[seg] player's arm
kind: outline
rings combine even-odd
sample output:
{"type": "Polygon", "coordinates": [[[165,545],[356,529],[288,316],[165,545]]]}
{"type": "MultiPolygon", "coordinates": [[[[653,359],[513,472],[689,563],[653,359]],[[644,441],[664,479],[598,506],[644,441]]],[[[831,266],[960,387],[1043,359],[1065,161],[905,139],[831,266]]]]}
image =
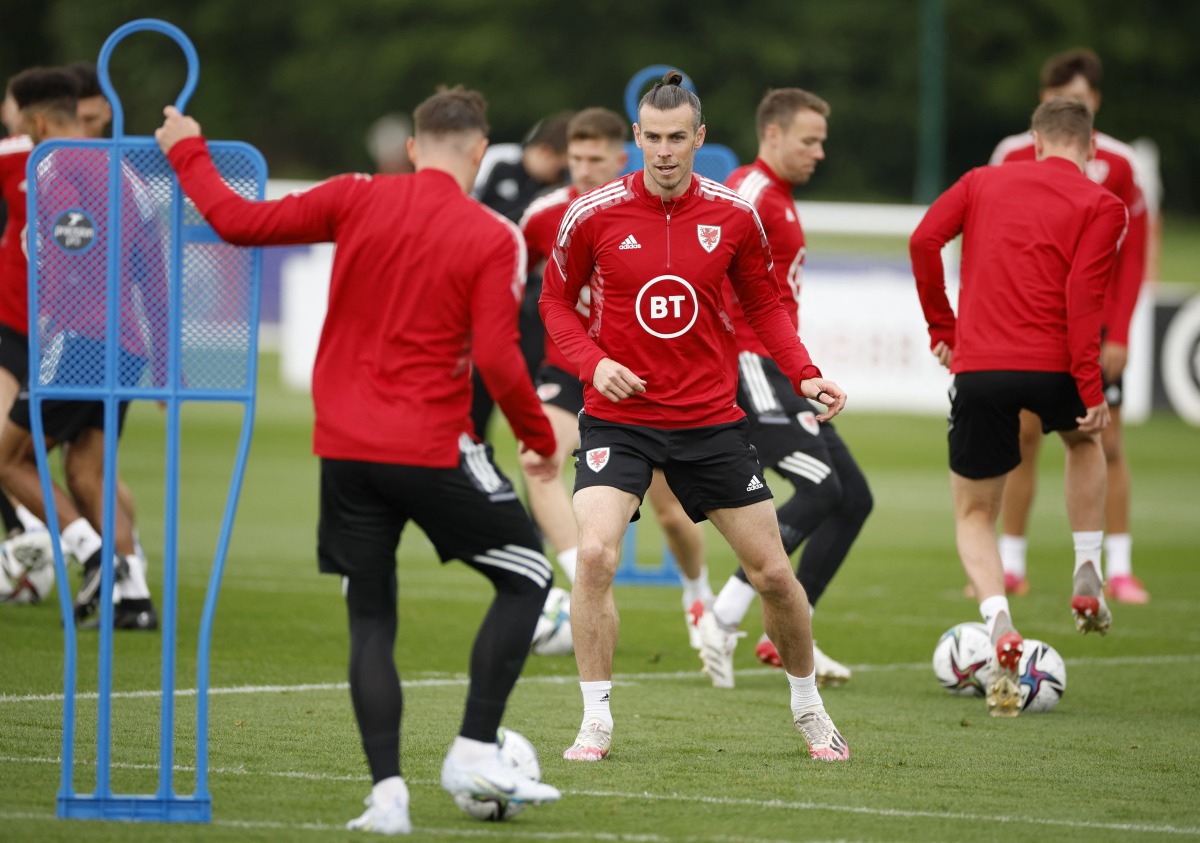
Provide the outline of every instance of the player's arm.
{"type": "Polygon", "coordinates": [[[1101,352],[1106,377],[1113,380],[1120,376],[1124,368],[1127,350],[1130,324],[1146,272],[1146,253],[1148,216],[1143,194],[1131,176],[1117,197],[1123,201],[1129,214],[1128,228],[1116,259],[1115,270],[1106,299],[1104,316],[1105,336],[1101,352]]]}
{"type": "Polygon", "coordinates": [[[281,245],[333,241],[336,237],[338,215],[358,176],[344,176],[326,181],[307,191],[294,194],[277,201],[260,202],[244,199],[226,185],[215,168],[197,122],[169,106],[163,111],[167,118],[154,136],[177,174],[182,188],[194,202],[200,212],[222,238],[236,245],[281,245]]]}
{"type": "Polygon", "coordinates": [[[969,197],[967,183],[970,172],[937,199],[929,208],[910,238],[909,249],[918,294],[928,327],[931,351],[943,362],[947,364],[955,344],[956,318],[946,293],[942,248],[961,232],[969,197]]]}
{"type": "Polygon", "coordinates": [[[1103,203],[1080,237],[1066,284],[1067,334],[1071,372],[1086,407],[1096,406],[1104,402],[1100,373],[1099,354],[1100,334],[1106,286],[1110,280],[1127,217],[1124,206],[1110,196],[1105,196],[1112,201],[1103,203]]]}
{"type": "Polygon", "coordinates": [[[551,339],[577,370],[580,380],[591,384],[611,401],[619,401],[635,393],[645,391],[645,381],[620,363],[611,359],[589,336],[576,314],[576,304],[583,286],[590,278],[594,268],[592,250],[584,232],[576,225],[572,231],[565,232],[560,229],[553,252],[546,266],[539,305],[543,321],[551,339]]]}
{"type": "Polygon", "coordinates": [[[813,363],[806,348],[798,336],[773,274],[770,253],[757,215],[747,215],[744,231],[728,271],[728,280],[737,295],[749,323],[783,373],[790,379],[797,394],[819,401],[827,407],[826,412],[816,417],[823,421],[834,417],[845,405],[846,395],[833,381],[823,378],[820,371],[813,363]]]}
{"type": "Polygon", "coordinates": [[[507,224],[493,247],[487,251],[470,303],[473,341],[472,356],[487,389],[509,422],[517,438],[528,448],[545,458],[552,458],[556,450],[554,432],[544,413],[531,381],[519,346],[518,311],[525,281],[526,257],[523,241],[514,226],[507,224]]]}

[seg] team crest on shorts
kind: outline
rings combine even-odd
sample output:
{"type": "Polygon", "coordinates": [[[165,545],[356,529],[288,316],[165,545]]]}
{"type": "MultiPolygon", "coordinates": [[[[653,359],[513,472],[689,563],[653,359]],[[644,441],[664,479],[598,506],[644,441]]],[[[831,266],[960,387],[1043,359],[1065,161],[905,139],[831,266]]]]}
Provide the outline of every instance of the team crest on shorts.
{"type": "Polygon", "coordinates": [[[540,400],[544,402],[549,402],[558,396],[562,390],[562,386],[556,383],[548,382],[539,385],[536,390],[537,395],[540,400]]]}
{"type": "Polygon", "coordinates": [[[585,461],[588,467],[595,472],[599,472],[607,465],[610,455],[610,448],[606,448],[589,449],[585,455],[585,461]]]}
{"type": "Polygon", "coordinates": [[[806,431],[815,436],[819,434],[819,423],[816,418],[816,414],[811,411],[804,411],[797,414],[797,420],[806,431]]]}
{"type": "Polygon", "coordinates": [[[708,253],[712,253],[719,243],[721,235],[721,226],[697,225],[697,233],[700,244],[708,253]]]}

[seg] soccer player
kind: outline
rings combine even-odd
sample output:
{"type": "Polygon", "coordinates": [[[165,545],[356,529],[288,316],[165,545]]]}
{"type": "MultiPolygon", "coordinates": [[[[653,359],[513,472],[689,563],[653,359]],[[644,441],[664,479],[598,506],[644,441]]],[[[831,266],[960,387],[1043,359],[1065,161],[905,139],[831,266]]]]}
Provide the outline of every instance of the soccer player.
{"type": "MultiPolygon", "coordinates": [[[[566,127],[573,113],[565,111],[545,117],[532,127],[521,144],[503,144],[489,150],[481,167],[473,193],[482,203],[518,223],[529,204],[536,196],[563,183],[567,175],[566,154],[566,127]]],[[[535,376],[544,355],[543,328],[537,306],[541,280],[540,273],[528,277],[519,315],[520,343],[527,370],[531,377],[535,376]]],[[[473,383],[472,419],[475,433],[486,441],[495,402],[476,373],[473,383]]]]}
{"type": "MultiPolygon", "coordinates": [[[[46,519],[40,478],[33,452],[28,396],[18,397],[18,387],[28,379],[28,281],[25,248],[26,211],[24,190],[25,164],[33,145],[43,140],[81,136],[77,110],[78,77],[69,70],[56,68],[32,68],[16,76],[10,84],[26,134],[24,143],[14,138],[12,154],[3,156],[5,195],[12,221],[0,246],[0,283],[5,291],[0,318],[0,400],[9,416],[0,432],[0,483],[37,518],[46,519]],[[8,186],[15,181],[19,188],[14,192],[8,186]]],[[[44,401],[44,431],[50,443],[64,444],[64,472],[68,490],[53,485],[64,548],[83,564],[83,580],[75,599],[76,619],[85,622],[95,610],[99,594],[102,541],[99,533],[103,506],[103,406],[97,402],[44,401]]],[[[157,619],[133,532],[130,511],[118,504],[115,520],[116,575],[114,629],[157,630],[157,619]]],[[[98,287],[96,280],[86,281],[95,264],[70,268],[87,282],[63,287],[61,301],[44,292],[48,309],[70,305],[50,327],[64,341],[62,351],[83,354],[72,374],[83,373],[89,358],[82,344],[103,338],[88,329],[84,289],[98,287]]],[[[49,181],[68,210],[82,206],[68,197],[77,195],[71,181],[101,165],[92,152],[59,152],[45,162],[55,178],[49,181]]],[[[130,357],[125,373],[131,375],[148,352],[139,334],[131,328],[121,335],[130,357]]],[[[142,251],[153,259],[161,242],[150,233],[142,251]]],[[[134,219],[128,225],[131,238],[154,222],[134,219]]],[[[134,186],[127,177],[122,187],[130,201],[134,186]]],[[[152,319],[146,324],[153,329],[162,325],[152,319]]],[[[72,367],[63,362],[58,371],[68,371],[72,367]]],[[[119,412],[122,425],[127,403],[119,412]]],[[[147,271],[147,279],[163,277],[147,271]]],[[[37,539],[33,534],[17,541],[37,539]]]]}
{"type": "MultiPolygon", "coordinates": [[[[1096,156],[1085,169],[1088,177],[1112,191],[1125,205],[1129,215],[1129,228],[1117,259],[1117,267],[1105,297],[1100,362],[1111,422],[1101,433],[1107,465],[1106,532],[1103,550],[1107,595],[1121,603],[1143,604],[1149,601],[1149,594],[1132,570],[1130,519],[1131,482],[1122,429],[1123,374],[1127,359],[1130,322],[1146,272],[1147,211],[1132,148],[1106,134],[1095,131],[1096,156]]],[[[1030,411],[1021,412],[1021,463],[1011,474],[1004,493],[999,547],[1005,570],[1006,589],[1011,593],[1027,594],[1026,561],[1026,534],[1036,486],[1036,465],[1042,437],[1040,420],[1030,411]]],[[[1075,49],[1050,57],[1041,70],[1041,100],[1061,96],[1082,101],[1094,115],[1100,107],[1101,61],[1090,49],[1075,49]]],[[[997,146],[990,164],[1034,159],[1034,144],[1028,133],[1007,137],[997,146]]]]}
{"type": "Polygon", "coordinates": [[[409,797],[400,764],[401,687],[393,652],[397,630],[396,552],[402,529],[411,519],[428,535],[444,562],[457,558],[489,579],[497,591],[470,653],[471,680],[461,729],[442,765],[441,784],[449,792],[544,803],[560,798],[559,790],[506,768],[495,740],[507,701],[524,664],[553,573],[530,519],[486,446],[470,434],[471,362],[473,358],[520,442],[538,454],[536,475],[556,476],[555,441],[519,355],[516,321],[526,265],[524,244],[516,226],[467,196],[487,144],[486,102],[479,93],[457,87],[431,95],[414,111],[414,135],[407,144],[416,172],[393,176],[343,175],[275,202],[248,202],[227,188],[211,162],[198,123],[169,106],[156,136],[194,204],[222,237],[241,246],[329,241],[337,243],[326,318],[313,374],[314,450],[320,456],[321,494],[318,552],[320,571],[342,576],[349,617],[351,698],[374,784],[367,810],[347,827],[390,834],[410,832],[409,797]]]}
{"type": "Polygon", "coordinates": [[[644,167],[578,199],[567,209],[545,277],[540,309],[550,335],[585,385],[573,505],[579,532],[579,559],[571,612],[584,704],[583,723],[566,760],[597,761],[609,754],[613,723],[610,707],[612,664],[619,626],[612,586],[626,524],[636,517],[654,468],[661,468],[688,515],[697,521],[708,518],[728,541],[762,599],[763,624],[779,650],[790,684],[793,720],[816,760],[848,759],[849,747],[826,712],[816,686],[807,598],[790,569],[762,471],[749,442],[744,412],[736,405],[736,341],[724,310],[723,285],[733,283],[749,322],[796,391],[825,404],[824,421],[844,407],[846,395],[813,364],[784,305],[792,293],[778,288],[765,235],[754,208],[730,189],[693,173],[694,155],[706,137],[699,98],[682,87],[682,74],[672,69],[641,98],[633,134],[644,157],[644,167]],[[587,327],[580,323],[575,309],[583,287],[589,287],[591,309],[587,327]]]}
{"type": "Polygon", "coordinates": [[[1031,118],[1037,161],[971,170],[933,203],[910,239],[912,265],[935,357],[955,375],[950,389],[949,456],[958,552],[994,644],[986,702],[994,716],[1017,716],[1021,704],[1016,673],[1024,642],[1012,622],[994,530],[1007,473],[1019,462],[1019,410],[1029,408],[1040,416],[1045,431],[1057,430],[1066,448],[1066,504],[1075,547],[1072,610],[1079,631],[1107,633],[1112,621],[1102,591],[1099,564],[1103,525],[1105,466],[1099,432],[1110,419],[1101,384],[1099,344],[1104,293],[1126,225],[1126,211],[1118,198],[1083,175],[1093,151],[1091,112],[1081,103],[1059,98],[1041,104],[1031,118]],[[963,233],[960,291],[957,319],[946,294],[941,248],[963,233]]]}
{"type": "MultiPolygon", "coordinates": [[[[818,422],[809,400],[797,394],[750,327],[732,286],[726,288],[727,309],[737,334],[739,376],[737,401],[747,415],[750,439],[763,466],[772,468],[794,486],[794,495],[775,511],[785,550],[789,555],[808,539],[795,572],[808,598],[810,613],[846,557],[874,504],[866,478],[831,422],[818,422]]],[[[824,154],[829,106],[822,98],[800,88],[770,90],[757,107],[756,126],[759,143],[756,161],[733,171],[725,182],[756,209],[770,244],[775,273],[786,276],[777,285],[790,291],[789,314],[798,323],[802,268],[806,253],[804,235],[792,196],[793,187],[808,183],[824,154]]],[[[734,687],[733,658],[739,627],[756,594],[740,566],[717,596],[708,612],[702,603],[693,607],[702,638],[701,657],[715,687],[734,687]]],[[[813,648],[818,685],[840,685],[850,680],[850,669],[824,654],[814,643],[813,648]]],[[[763,663],[782,667],[778,651],[767,635],[762,635],[755,652],[763,663]]]]}
{"type": "Polygon", "coordinates": [[[84,137],[96,139],[103,138],[112,119],[112,109],[100,86],[96,66],[92,63],[84,61],[75,61],[65,67],[79,80],[80,88],[77,109],[80,128],[84,137]]]}
{"type": "MultiPolygon", "coordinates": [[[[613,181],[625,167],[627,124],[619,115],[605,108],[586,108],[573,117],[567,127],[567,159],[572,183],[532,201],[521,220],[531,267],[538,267],[552,254],[557,231],[569,205],[580,195],[613,181]]],[[[684,609],[692,606],[695,601],[711,600],[712,595],[704,562],[704,529],[688,517],[671,491],[659,469],[655,471],[648,495],[669,547],[682,573],[684,609]]],[[[545,412],[555,430],[559,459],[562,463],[578,444],[578,416],[584,405],[583,388],[571,365],[548,336],[544,343],[546,354],[537,376],[538,390],[545,412]]],[[[527,488],[530,507],[538,525],[556,551],[558,563],[573,585],[576,576],[577,530],[569,496],[559,477],[550,481],[529,480],[527,488]]],[[[584,326],[589,316],[590,290],[583,286],[575,311],[584,326]]],[[[693,648],[699,646],[698,631],[688,623],[693,648]]]]}

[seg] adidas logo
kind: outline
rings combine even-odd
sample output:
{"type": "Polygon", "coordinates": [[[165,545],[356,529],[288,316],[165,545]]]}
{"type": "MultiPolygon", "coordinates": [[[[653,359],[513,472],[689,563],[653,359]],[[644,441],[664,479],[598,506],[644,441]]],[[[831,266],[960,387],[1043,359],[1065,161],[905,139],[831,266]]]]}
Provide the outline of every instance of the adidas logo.
{"type": "Polygon", "coordinates": [[[745,489],[749,492],[756,491],[763,488],[764,486],[763,482],[755,474],[745,489]]]}
{"type": "Polygon", "coordinates": [[[642,248],[640,243],[630,234],[624,240],[619,247],[620,250],[634,249],[638,249],[642,248]]]}

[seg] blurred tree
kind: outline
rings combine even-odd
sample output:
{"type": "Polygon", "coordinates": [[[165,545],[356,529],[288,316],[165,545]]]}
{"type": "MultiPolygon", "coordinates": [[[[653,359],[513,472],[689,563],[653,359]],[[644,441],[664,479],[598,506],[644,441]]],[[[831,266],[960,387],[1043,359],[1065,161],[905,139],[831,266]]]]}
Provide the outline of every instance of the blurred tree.
{"type": "MultiPolygon", "coordinates": [[[[683,7],[616,0],[601,4],[537,0],[441,0],[345,0],[339,3],[298,3],[279,0],[0,0],[6,49],[0,53],[0,71],[5,77],[31,62],[50,63],[97,55],[107,34],[127,20],[148,16],[169,20],[189,34],[201,57],[201,78],[190,108],[212,137],[245,139],[263,150],[276,176],[309,177],[372,166],[363,141],[368,126],[383,112],[410,111],[440,84],[466,84],[487,94],[495,141],[517,141],[538,118],[556,110],[602,104],[623,112],[623,87],[635,71],[650,64],[677,64],[694,79],[704,104],[710,136],[747,159],[754,152],[753,108],[767,87],[797,85],[821,93],[833,106],[827,160],[805,197],[911,201],[917,152],[920,0],[759,0],[745,5],[699,0],[683,7]]],[[[944,178],[947,182],[986,160],[998,139],[1024,127],[1036,102],[1040,64],[1049,54],[1078,45],[1093,46],[1105,61],[1104,104],[1097,124],[1123,141],[1148,136],[1160,144],[1168,208],[1200,213],[1200,114],[1187,91],[1200,74],[1200,3],[1190,0],[1130,4],[1125,0],[1009,0],[1002,4],[945,0],[947,101],[944,178]]],[[[127,132],[144,134],[154,129],[162,106],[175,99],[185,71],[177,50],[158,35],[135,36],[114,54],[112,75],[127,115],[127,132]]]]}

